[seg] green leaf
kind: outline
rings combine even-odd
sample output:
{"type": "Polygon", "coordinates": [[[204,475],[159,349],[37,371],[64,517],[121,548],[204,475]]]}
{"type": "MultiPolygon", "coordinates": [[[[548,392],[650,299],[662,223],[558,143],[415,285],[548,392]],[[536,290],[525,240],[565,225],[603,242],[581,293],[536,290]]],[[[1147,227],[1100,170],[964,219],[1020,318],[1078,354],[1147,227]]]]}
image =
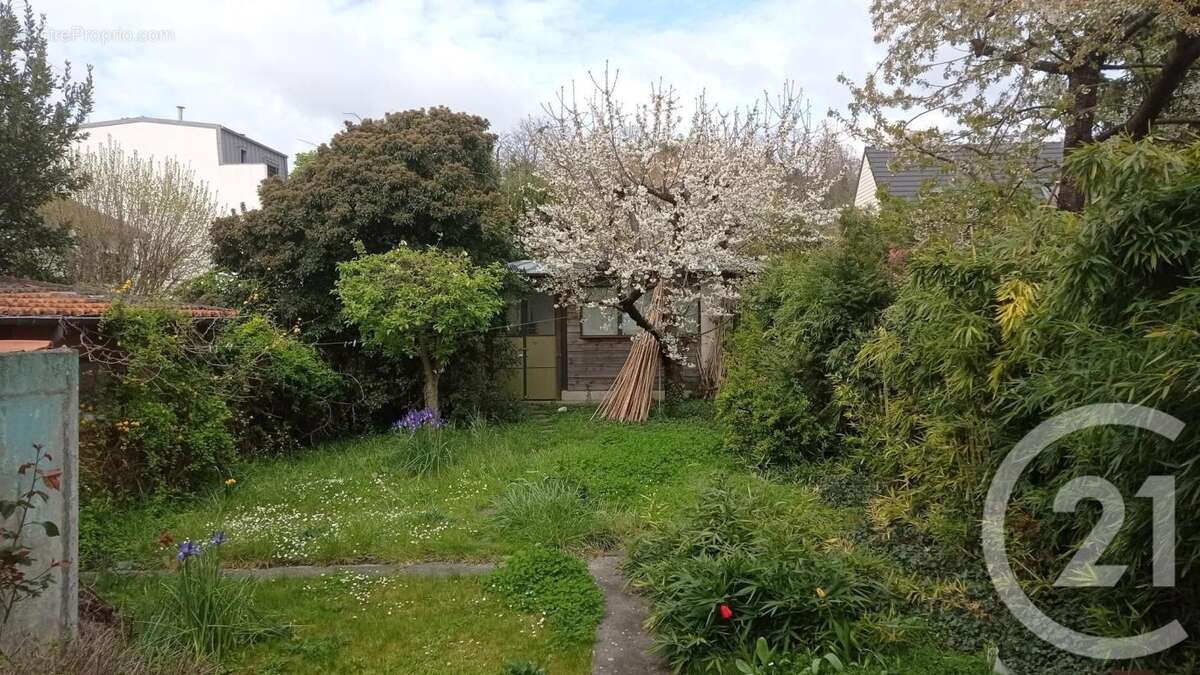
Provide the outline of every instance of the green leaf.
{"type": "Polygon", "coordinates": [[[43,528],[47,537],[57,537],[60,535],[60,531],[55,523],[48,521],[44,521],[39,523],[43,528]]]}

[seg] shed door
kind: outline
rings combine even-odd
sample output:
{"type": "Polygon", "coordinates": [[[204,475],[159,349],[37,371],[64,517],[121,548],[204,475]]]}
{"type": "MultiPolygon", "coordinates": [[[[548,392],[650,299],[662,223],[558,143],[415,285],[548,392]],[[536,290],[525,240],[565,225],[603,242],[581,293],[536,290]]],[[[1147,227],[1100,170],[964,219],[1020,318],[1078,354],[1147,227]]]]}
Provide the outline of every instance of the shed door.
{"type": "Polygon", "coordinates": [[[559,398],[559,390],[557,366],[558,358],[558,345],[556,320],[553,300],[549,295],[535,294],[520,302],[509,306],[509,324],[520,326],[510,332],[510,340],[518,352],[518,367],[509,372],[509,385],[513,391],[526,400],[555,400],[559,398]]]}

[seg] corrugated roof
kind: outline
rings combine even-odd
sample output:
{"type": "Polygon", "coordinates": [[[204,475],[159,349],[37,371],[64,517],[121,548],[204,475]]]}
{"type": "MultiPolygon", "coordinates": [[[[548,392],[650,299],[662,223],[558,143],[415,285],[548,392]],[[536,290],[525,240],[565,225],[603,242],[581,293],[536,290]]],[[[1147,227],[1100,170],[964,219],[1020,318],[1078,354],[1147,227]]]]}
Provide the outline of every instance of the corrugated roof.
{"type": "MultiPolygon", "coordinates": [[[[867,162],[878,187],[884,187],[891,196],[909,199],[916,197],[921,187],[927,183],[931,182],[937,185],[948,185],[961,176],[956,170],[939,165],[896,165],[897,152],[892,149],[869,147],[864,150],[863,162],[867,162]]],[[[1038,157],[1030,160],[1031,167],[1040,175],[1048,177],[1063,160],[1063,145],[1060,141],[1043,144],[1038,157]]]]}
{"type": "MultiPolygon", "coordinates": [[[[44,282],[0,276],[0,318],[43,318],[66,317],[98,318],[110,308],[116,296],[114,292],[100,291],[44,282]]],[[[236,310],[205,305],[168,303],[168,307],[192,318],[222,318],[236,316],[236,310]]],[[[145,302],[145,299],[131,298],[134,303],[145,302]]]]}

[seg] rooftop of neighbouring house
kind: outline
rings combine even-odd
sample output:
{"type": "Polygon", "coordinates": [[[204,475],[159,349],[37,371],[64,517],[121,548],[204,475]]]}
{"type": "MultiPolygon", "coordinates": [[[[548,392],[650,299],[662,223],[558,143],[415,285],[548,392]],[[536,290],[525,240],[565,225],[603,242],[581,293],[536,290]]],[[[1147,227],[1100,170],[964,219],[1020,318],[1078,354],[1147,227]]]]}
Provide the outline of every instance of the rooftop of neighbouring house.
{"type": "MultiPolygon", "coordinates": [[[[118,292],[92,289],[10,277],[0,277],[0,319],[51,319],[56,317],[99,318],[119,296],[118,292]]],[[[191,318],[224,318],[236,315],[236,310],[227,308],[193,304],[169,302],[165,305],[191,318]]],[[[137,304],[149,303],[150,299],[125,296],[124,300],[137,304]]]]}
{"type": "MultiPolygon", "coordinates": [[[[926,183],[947,184],[960,175],[956,170],[941,164],[906,163],[898,161],[898,153],[893,149],[874,147],[866,147],[862,160],[870,170],[877,186],[886,187],[891,196],[909,199],[916,197],[926,183]]],[[[1048,142],[1043,144],[1037,157],[1026,158],[1026,164],[1038,177],[1053,176],[1055,168],[1062,164],[1064,145],[1060,142],[1048,142]]],[[[955,155],[969,155],[968,151],[963,147],[951,153],[955,155]]]]}

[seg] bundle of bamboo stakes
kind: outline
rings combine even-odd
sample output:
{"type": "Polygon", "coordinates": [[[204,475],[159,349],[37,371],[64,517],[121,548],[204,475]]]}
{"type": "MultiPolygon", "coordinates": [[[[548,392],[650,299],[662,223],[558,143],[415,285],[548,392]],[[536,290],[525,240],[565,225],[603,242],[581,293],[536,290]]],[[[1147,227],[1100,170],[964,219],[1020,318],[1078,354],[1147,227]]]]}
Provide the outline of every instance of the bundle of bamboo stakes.
{"type": "MultiPolygon", "coordinates": [[[[634,342],[626,361],[619,372],[605,398],[593,417],[598,416],[612,421],[639,422],[648,419],[652,403],[654,383],[658,375],[660,350],[659,341],[648,332],[643,331],[632,341],[634,342]]],[[[646,319],[651,325],[658,326],[661,320],[664,304],[664,297],[661,284],[655,287],[646,319]]]]}
{"type": "Polygon", "coordinates": [[[723,345],[727,326],[727,317],[719,317],[711,330],[712,335],[709,339],[714,341],[716,346],[708,352],[708,356],[700,361],[699,372],[701,385],[706,398],[713,399],[719,390],[724,377],[723,345]]]}

